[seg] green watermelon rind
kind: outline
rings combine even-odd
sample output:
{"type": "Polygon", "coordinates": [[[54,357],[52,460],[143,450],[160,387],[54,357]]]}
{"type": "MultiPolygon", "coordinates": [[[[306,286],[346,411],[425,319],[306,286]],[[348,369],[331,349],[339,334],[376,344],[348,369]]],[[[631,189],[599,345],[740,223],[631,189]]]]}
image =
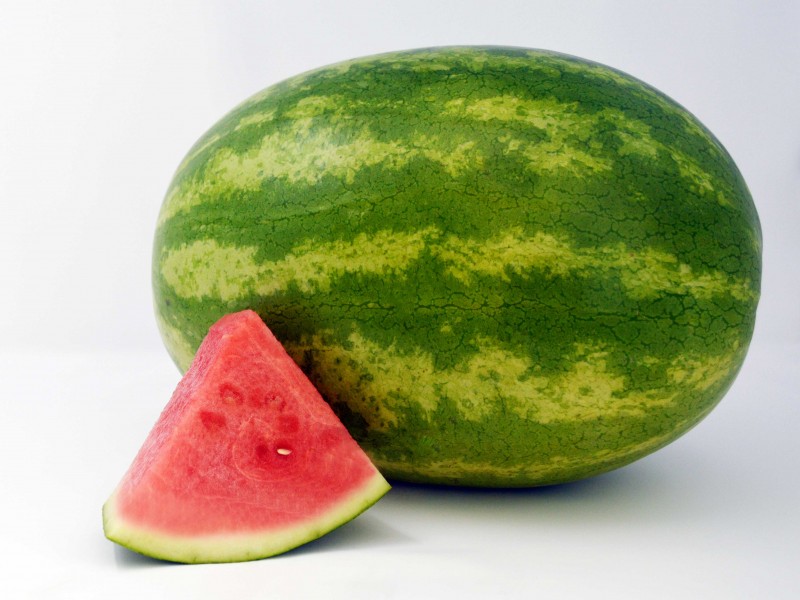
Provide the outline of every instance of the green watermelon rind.
{"type": "Polygon", "coordinates": [[[204,536],[184,536],[140,526],[121,517],[118,513],[116,505],[117,491],[113,493],[103,507],[103,529],[108,539],[128,549],[151,558],[180,563],[221,563],[250,561],[276,556],[315,540],[351,521],[372,506],[389,491],[390,485],[377,471],[374,476],[352,492],[348,498],[339,502],[320,515],[284,528],[278,529],[204,536]]]}
{"type": "Polygon", "coordinates": [[[268,88],[235,108],[198,141],[179,167],[162,206],[154,242],[153,281],[157,322],[170,355],[183,371],[209,325],[224,313],[251,307],[259,313],[331,405],[370,458],[388,477],[419,482],[506,487],[560,483],[625,465],[676,439],[705,417],[729,389],[743,363],[753,331],[760,293],[762,238],[757,212],[746,184],[728,152],[696,118],[667,96],[633,77],[593,62],[547,51],[491,47],[454,47],[402,52],[362,58],[307,73],[268,88]]]}

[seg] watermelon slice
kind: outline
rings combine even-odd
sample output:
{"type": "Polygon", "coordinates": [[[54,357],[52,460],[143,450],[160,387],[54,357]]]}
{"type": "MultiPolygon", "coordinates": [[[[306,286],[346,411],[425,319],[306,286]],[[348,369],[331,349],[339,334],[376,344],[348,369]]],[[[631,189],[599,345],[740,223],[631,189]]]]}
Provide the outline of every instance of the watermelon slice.
{"type": "Polygon", "coordinates": [[[246,561],[276,555],[317,538],[359,515],[386,493],[390,487],[327,404],[254,311],[245,311],[225,316],[212,326],[195,358],[120,484],[103,507],[104,529],[107,538],[144,555],[171,561],[191,563],[246,561]]]}

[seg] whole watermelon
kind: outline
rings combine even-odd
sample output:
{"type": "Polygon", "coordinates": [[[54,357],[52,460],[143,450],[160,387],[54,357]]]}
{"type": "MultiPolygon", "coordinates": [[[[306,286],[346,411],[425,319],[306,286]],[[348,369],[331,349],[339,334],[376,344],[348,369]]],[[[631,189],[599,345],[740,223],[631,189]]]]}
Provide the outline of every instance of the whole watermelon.
{"type": "Polygon", "coordinates": [[[546,51],[495,47],[453,47],[392,53],[350,61],[304,74],[270,87],[236,107],[197,142],[178,169],[161,209],[154,245],[153,280],[159,327],[172,358],[185,371],[210,325],[226,313],[252,308],[265,320],[385,475],[400,480],[482,486],[531,486],[575,480],[625,465],[672,441],[706,416],[734,381],[751,339],[760,287],[761,235],[757,213],[742,177],[725,149],[691,114],[658,91],[625,74],[591,62],[546,51]]]}

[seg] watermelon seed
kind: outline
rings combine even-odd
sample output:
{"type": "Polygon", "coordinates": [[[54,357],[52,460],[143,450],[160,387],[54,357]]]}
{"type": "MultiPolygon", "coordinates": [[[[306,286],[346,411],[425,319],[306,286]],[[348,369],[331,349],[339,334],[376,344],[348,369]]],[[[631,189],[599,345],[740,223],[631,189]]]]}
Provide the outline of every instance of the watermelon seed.
{"type": "Polygon", "coordinates": [[[275,451],[279,454],[283,456],[286,456],[292,453],[292,450],[284,448],[279,448],[275,451]]]}
{"type": "Polygon", "coordinates": [[[230,405],[242,404],[243,400],[243,393],[235,386],[229,383],[223,383],[219,388],[219,394],[223,402],[230,405]]]}
{"type": "Polygon", "coordinates": [[[220,429],[226,426],[227,420],[225,416],[219,412],[204,410],[199,411],[199,417],[202,423],[207,429],[212,430],[220,429]]]}
{"type": "Polygon", "coordinates": [[[255,454],[258,459],[262,460],[266,460],[269,455],[269,449],[265,444],[260,444],[255,447],[255,454]]]}

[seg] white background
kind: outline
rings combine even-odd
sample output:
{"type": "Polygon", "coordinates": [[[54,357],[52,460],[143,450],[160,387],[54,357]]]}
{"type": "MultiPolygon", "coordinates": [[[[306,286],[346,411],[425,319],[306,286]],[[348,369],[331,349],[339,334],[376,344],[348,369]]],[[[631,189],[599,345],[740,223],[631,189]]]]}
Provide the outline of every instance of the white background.
{"type": "Polygon", "coordinates": [[[0,395],[0,594],[9,598],[440,598],[445,597],[800,598],[799,375],[795,372],[800,351],[800,1],[689,1],[649,2],[364,0],[243,2],[139,0],[135,2],[0,2],[0,395]],[[755,339],[743,372],[724,401],[700,426],[664,450],[620,471],[573,485],[514,492],[452,490],[399,485],[370,511],[324,538],[277,559],[233,565],[178,566],[145,559],[113,545],[102,536],[100,508],[133,457],[179,378],[155,329],[150,296],[150,252],[157,211],[174,169],[193,142],[225,112],[254,92],[293,74],[348,58],[385,51],[448,44],[502,44],[558,50],[614,66],[652,84],[683,104],[710,128],[732,154],[749,185],[761,217],[764,236],[764,278],[755,339]]]}

